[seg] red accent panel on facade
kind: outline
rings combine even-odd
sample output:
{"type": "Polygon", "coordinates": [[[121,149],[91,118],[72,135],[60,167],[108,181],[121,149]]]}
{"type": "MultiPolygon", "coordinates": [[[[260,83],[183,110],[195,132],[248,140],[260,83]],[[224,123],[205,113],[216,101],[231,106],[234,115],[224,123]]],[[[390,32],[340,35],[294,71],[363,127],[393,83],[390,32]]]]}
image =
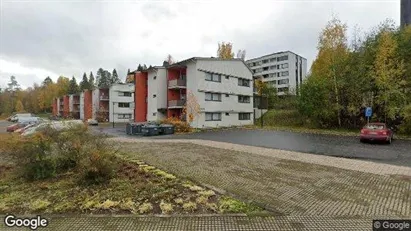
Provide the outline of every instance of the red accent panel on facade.
{"type": "Polygon", "coordinates": [[[147,120],[147,95],[148,91],[147,87],[148,81],[148,73],[146,72],[136,72],[135,75],[135,112],[134,119],[135,117],[135,122],[146,122],[147,120]]]}
{"type": "Polygon", "coordinates": [[[84,120],[91,119],[92,117],[92,91],[88,90],[85,90],[84,93],[84,120]]]}
{"type": "Polygon", "coordinates": [[[68,117],[70,115],[69,106],[69,98],[71,98],[67,95],[65,95],[64,97],[63,95],[63,100],[64,104],[63,109],[63,115],[64,117],[68,117]]]}

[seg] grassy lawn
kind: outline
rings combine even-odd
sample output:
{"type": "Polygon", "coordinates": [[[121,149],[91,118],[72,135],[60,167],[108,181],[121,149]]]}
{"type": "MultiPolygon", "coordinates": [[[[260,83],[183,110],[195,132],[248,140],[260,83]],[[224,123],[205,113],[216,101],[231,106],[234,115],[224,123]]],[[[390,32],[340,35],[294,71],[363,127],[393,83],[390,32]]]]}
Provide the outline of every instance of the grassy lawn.
{"type": "MultiPolygon", "coordinates": [[[[130,160],[119,156],[117,160],[119,165],[114,177],[108,181],[100,184],[88,184],[80,180],[80,176],[75,170],[59,174],[52,178],[42,180],[28,181],[19,175],[19,166],[17,166],[13,157],[0,152],[0,213],[29,214],[126,214],[192,214],[253,213],[263,211],[260,207],[231,198],[204,187],[199,186],[187,180],[180,179],[173,175],[138,160],[130,160]]],[[[10,134],[0,134],[0,145],[6,145],[10,134]]]]}

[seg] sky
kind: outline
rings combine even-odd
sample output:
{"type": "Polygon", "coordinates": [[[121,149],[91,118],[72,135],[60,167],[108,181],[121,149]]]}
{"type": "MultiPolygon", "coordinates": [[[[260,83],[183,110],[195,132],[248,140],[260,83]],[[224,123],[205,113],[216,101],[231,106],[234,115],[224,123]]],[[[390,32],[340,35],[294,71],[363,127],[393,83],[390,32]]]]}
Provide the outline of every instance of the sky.
{"type": "Polygon", "coordinates": [[[363,32],[368,31],[386,19],[392,19],[398,26],[400,22],[400,0],[346,1],[285,0],[281,1],[247,0],[242,1],[226,0],[180,1],[176,0],[160,1],[126,0],[120,1],[92,0],[0,0],[0,87],[6,87],[11,75],[15,76],[20,85],[25,88],[41,82],[49,75],[55,81],[60,75],[81,80],[84,72],[88,74],[92,71],[95,77],[98,67],[111,71],[115,68],[120,78],[124,80],[128,69],[135,70],[139,63],[149,65],[160,65],[169,53],[176,60],[183,60],[194,56],[207,57],[215,56],[219,42],[232,42],[234,51],[246,49],[246,60],[275,52],[289,50],[307,58],[309,68],[316,56],[319,33],[334,14],[347,25],[350,35],[356,26],[363,32]]]}

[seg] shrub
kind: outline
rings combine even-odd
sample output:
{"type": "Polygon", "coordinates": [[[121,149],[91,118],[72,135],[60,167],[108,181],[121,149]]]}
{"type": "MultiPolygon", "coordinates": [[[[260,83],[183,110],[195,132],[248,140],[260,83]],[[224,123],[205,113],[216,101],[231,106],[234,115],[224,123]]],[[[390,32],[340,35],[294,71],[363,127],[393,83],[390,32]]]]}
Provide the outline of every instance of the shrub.
{"type": "Polygon", "coordinates": [[[174,126],[175,128],[175,132],[179,133],[190,132],[192,130],[189,123],[181,120],[177,118],[167,118],[169,119],[165,119],[161,121],[160,120],[160,124],[170,124],[174,126]]]}
{"type": "Polygon", "coordinates": [[[33,180],[44,179],[49,178],[55,175],[56,169],[55,159],[51,153],[51,147],[52,143],[50,139],[42,134],[38,133],[33,136],[22,139],[16,137],[10,149],[18,160],[17,160],[21,169],[20,173],[21,172],[24,178],[28,180],[33,180]]]}
{"type": "Polygon", "coordinates": [[[149,212],[154,209],[153,208],[153,207],[151,203],[142,203],[144,204],[140,205],[138,209],[141,214],[149,212]]]}
{"type": "Polygon", "coordinates": [[[185,211],[189,211],[191,212],[196,210],[197,208],[197,204],[193,202],[188,202],[183,204],[183,208],[185,211]]]}
{"type": "Polygon", "coordinates": [[[172,212],[173,212],[173,205],[170,203],[166,203],[162,201],[160,204],[160,209],[161,209],[163,214],[168,214],[172,212]]]}

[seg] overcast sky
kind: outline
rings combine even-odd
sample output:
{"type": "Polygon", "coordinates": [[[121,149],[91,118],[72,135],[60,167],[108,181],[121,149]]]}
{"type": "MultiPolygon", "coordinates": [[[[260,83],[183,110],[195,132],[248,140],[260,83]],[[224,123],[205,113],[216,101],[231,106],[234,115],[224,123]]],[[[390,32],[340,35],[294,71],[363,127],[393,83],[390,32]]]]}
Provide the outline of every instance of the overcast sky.
{"type": "Polygon", "coordinates": [[[24,87],[29,87],[35,82],[39,83],[48,75],[55,81],[60,74],[69,77],[75,76],[79,82],[84,72],[96,74],[96,70],[101,67],[110,71],[116,68],[123,81],[128,68],[132,70],[137,68],[138,62],[150,65],[161,65],[167,54],[171,54],[176,60],[181,60],[194,56],[216,56],[217,42],[228,41],[233,42],[234,50],[246,49],[248,59],[279,51],[290,50],[307,58],[309,67],[316,55],[316,49],[319,33],[333,14],[337,15],[342,21],[348,23],[350,33],[357,24],[364,32],[388,18],[393,19],[399,26],[400,0],[382,1],[313,1],[309,0],[291,1],[257,1],[174,1],[83,1],[45,0],[41,1],[1,0],[0,23],[0,87],[5,87],[11,75],[15,75],[19,83],[24,87]]]}

